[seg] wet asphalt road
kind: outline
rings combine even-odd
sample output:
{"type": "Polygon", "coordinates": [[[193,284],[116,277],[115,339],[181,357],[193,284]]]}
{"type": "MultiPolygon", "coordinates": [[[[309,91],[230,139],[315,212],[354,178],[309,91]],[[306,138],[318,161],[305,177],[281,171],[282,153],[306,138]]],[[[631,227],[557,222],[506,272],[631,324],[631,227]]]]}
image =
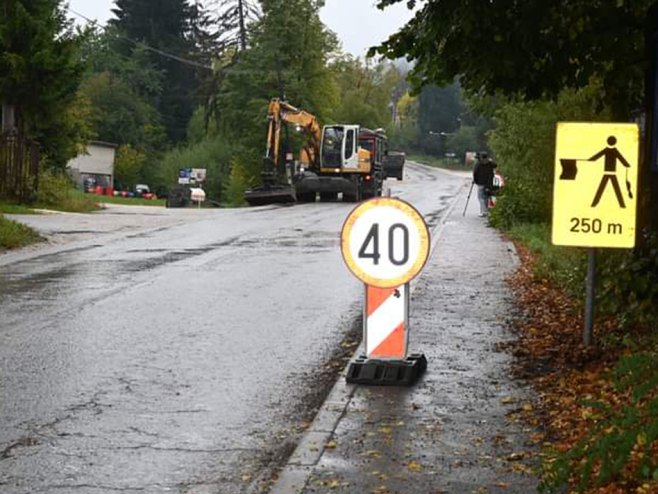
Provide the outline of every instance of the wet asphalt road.
{"type": "MultiPolygon", "coordinates": [[[[105,227],[97,229],[92,221],[57,215],[19,218],[54,236],[65,229],[76,238],[61,245],[0,256],[0,491],[7,493],[129,492],[222,493],[258,492],[264,478],[291,452],[309,410],[309,400],[319,385],[316,376],[360,315],[362,286],[346,269],[341,258],[339,233],[344,219],[354,205],[339,202],[226,210],[160,210],[165,220],[152,211],[130,227],[117,226],[122,220],[109,212],[96,215],[105,227]]],[[[414,203],[432,228],[468,176],[408,165],[405,182],[387,181],[393,194],[414,203]]]]}

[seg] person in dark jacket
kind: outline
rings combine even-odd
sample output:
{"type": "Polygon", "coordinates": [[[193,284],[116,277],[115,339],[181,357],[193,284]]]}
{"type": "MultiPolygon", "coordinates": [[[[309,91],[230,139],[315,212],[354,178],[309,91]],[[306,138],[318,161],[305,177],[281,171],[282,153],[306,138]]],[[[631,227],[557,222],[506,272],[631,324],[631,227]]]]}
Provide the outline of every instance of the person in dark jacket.
{"type": "Polygon", "coordinates": [[[486,216],[488,212],[488,204],[489,194],[493,186],[494,176],[497,165],[488,155],[485,151],[478,154],[476,163],[473,170],[473,181],[478,187],[478,199],[480,207],[480,216],[486,216]]]}

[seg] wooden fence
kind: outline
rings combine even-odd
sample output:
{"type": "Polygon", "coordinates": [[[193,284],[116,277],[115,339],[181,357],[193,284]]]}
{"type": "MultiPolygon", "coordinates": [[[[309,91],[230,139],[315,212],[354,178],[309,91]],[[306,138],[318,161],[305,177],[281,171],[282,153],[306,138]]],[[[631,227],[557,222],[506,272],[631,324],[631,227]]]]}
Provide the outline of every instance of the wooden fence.
{"type": "Polygon", "coordinates": [[[38,189],[39,167],[39,149],[38,144],[15,134],[0,134],[0,199],[23,202],[28,202],[34,199],[38,189]]]}

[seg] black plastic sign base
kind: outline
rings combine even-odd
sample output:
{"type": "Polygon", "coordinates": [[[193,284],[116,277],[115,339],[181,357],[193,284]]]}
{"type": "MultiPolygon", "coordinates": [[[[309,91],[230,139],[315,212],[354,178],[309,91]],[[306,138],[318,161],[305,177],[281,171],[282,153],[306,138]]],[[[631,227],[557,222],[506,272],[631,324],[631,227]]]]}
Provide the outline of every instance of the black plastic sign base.
{"type": "Polygon", "coordinates": [[[413,385],[416,381],[425,371],[427,367],[427,361],[424,354],[410,354],[403,360],[385,360],[369,359],[365,356],[360,356],[350,363],[347,374],[346,379],[348,383],[376,385],[403,386],[408,386],[413,385]]]}

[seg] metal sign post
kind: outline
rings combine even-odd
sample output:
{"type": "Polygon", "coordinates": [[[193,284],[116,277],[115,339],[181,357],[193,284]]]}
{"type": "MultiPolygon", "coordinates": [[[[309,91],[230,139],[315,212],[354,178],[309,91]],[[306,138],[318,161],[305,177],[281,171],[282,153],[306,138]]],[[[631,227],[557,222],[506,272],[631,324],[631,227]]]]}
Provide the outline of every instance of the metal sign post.
{"type": "Polygon", "coordinates": [[[583,345],[588,346],[591,344],[593,332],[594,301],[595,283],[596,272],[595,269],[595,259],[596,251],[593,247],[588,250],[588,262],[586,286],[585,320],[583,338],[583,345]]]}
{"type": "Polygon", "coordinates": [[[582,343],[587,346],[591,344],[593,332],[595,280],[595,248],[634,248],[636,232],[637,186],[639,143],[639,130],[637,124],[625,123],[596,123],[562,122],[557,124],[553,205],[552,240],[553,245],[588,247],[585,320],[582,343]]]}
{"type": "Polygon", "coordinates": [[[409,281],[420,273],[429,255],[429,231],[420,213],[407,202],[389,197],[380,197],[363,202],[348,215],[341,233],[341,245],[343,257],[350,271],[365,284],[364,319],[364,339],[365,353],[357,357],[349,366],[347,381],[353,383],[391,385],[412,385],[425,370],[427,363],[424,354],[408,354],[409,324],[409,281]]]}

